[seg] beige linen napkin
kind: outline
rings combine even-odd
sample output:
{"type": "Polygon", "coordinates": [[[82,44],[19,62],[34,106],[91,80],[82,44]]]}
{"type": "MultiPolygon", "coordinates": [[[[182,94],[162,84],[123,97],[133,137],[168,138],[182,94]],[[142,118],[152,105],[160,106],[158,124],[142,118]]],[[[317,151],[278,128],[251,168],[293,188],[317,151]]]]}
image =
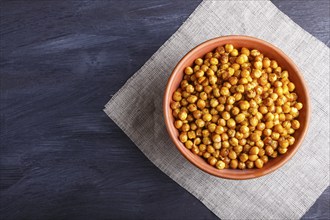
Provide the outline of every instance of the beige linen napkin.
{"type": "Polygon", "coordinates": [[[126,83],[112,98],[106,106],[105,111],[108,115],[130,138],[152,162],[171,178],[195,196],[219,217],[223,219],[296,219],[301,217],[311,206],[329,184],[329,48],[302,29],[278,9],[270,1],[203,1],[181,27],[176,32],[126,83]],[[309,87],[312,104],[312,115],[308,134],[296,155],[284,166],[271,174],[256,179],[241,181],[228,180],[210,176],[189,163],[179,152],[169,138],[164,125],[162,110],[162,97],[168,77],[178,61],[192,48],[204,41],[218,36],[236,34],[255,36],[265,40],[282,49],[299,67],[309,87]]]}

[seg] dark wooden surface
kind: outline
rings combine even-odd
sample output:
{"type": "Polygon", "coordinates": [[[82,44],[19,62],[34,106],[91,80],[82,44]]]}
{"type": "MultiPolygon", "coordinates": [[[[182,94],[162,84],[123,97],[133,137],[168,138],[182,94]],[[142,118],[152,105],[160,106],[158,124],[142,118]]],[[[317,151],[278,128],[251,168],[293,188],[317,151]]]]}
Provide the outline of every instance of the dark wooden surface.
{"type": "MultiPolygon", "coordinates": [[[[205,206],[155,167],[128,138],[102,111],[104,105],[109,99],[177,29],[201,1],[166,0],[116,1],[99,0],[93,1],[55,1],[35,1],[1,1],[1,166],[0,180],[1,192],[1,219],[218,219],[205,206]]],[[[329,46],[329,1],[281,1],[275,0],[275,4],[298,24],[329,46]]],[[[304,218],[330,218],[328,206],[330,192],[329,187],[304,218]]]]}

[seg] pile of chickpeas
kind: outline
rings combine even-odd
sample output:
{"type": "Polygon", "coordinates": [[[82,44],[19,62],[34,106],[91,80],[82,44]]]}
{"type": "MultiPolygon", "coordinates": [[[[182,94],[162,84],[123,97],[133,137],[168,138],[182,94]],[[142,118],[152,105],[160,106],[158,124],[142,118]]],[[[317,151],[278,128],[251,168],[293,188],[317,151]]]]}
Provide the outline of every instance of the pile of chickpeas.
{"type": "Polygon", "coordinates": [[[296,141],[293,135],[300,126],[300,122],[296,119],[299,115],[299,110],[303,109],[303,104],[297,100],[298,96],[295,92],[295,85],[289,79],[289,73],[281,68],[276,61],[264,56],[261,52],[255,49],[243,48],[239,49],[230,44],[218,47],[212,52],[207,53],[204,57],[196,59],[193,65],[185,68],[183,78],[178,89],[173,93],[171,105],[172,113],[175,119],[174,125],[179,131],[179,139],[191,152],[204,158],[211,165],[221,170],[225,168],[242,169],[262,168],[271,158],[275,158],[280,154],[285,154],[290,146],[296,141]]]}

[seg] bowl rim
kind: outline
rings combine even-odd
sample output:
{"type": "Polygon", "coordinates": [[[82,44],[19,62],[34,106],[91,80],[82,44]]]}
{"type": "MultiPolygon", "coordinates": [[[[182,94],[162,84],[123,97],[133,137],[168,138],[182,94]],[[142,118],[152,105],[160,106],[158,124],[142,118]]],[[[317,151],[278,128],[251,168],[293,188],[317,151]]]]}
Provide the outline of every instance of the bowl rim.
{"type": "Polygon", "coordinates": [[[309,91],[307,85],[301,72],[291,58],[285,54],[282,50],[268,42],[255,37],[244,35],[224,35],[226,36],[221,36],[210,39],[199,44],[193,48],[181,58],[174,68],[167,82],[166,87],[163,98],[163,111],[164,119],[167,131],[172,141],[176,147],[185,158],[191,163],[195,166],[207,173],[217,177],[228,179],[237,180],[244,180],[256,178],[260,177],[273,172],[281,167],[291,159],[296,153],[301,146],[302,143],[305,138],[309,126],[311,109],[310,102],[309,91]],[[305,91],[306,97],[306,103],[307,105],[303,107],[306,108],[306,125],[301,132],[301,137],[298,141],[295,148],[289,153],[285,159],[275,164],[263,172],[258,173],[253,175],[239,175],[232,173],[221,173],[221,170],[214,170],[208,169],[202,166],[186,154],[183,150],[177,143],[179,140],[172,131],[171,133],[170,127],[174,127],[173,123],[168,115],[171,114],[170,107],[170,88],[176,76],[175,72],[176,73],[183,62],[189,58],[194,53],[202,48],[206,45],[214,43],[220,40],[232,40],[234,39],[247,40],[254,41],[258,43],[263,44],[275,51],[287,61],[297,74],[297,76],[300,80],[305,91]]]}

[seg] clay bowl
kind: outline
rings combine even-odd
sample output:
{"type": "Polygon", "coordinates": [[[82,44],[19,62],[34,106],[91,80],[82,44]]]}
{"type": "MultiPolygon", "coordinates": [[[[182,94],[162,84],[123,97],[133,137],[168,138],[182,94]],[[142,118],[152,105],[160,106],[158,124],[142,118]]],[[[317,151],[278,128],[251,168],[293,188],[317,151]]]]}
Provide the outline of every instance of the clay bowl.
{"type": "Polygon", "coordinates": [[[268,174],[282,166],[294,155],[300,146],[304,138],[309,124],[310,112],[310,101],[307,87],[305,82],[297,67],[290,58],[286,55],[278,48],[265,41],[253,37],[245,36],[239,36],[225,36],[209,40],[199,45],[186,54],[175,67],[168,81],[165,92],[163,102],[164,117],[167,130],[171,139],[183,156],[200,169],[212,175],[223,178],[240,180],[245,179],[249,179],[259,177],[268,174]],[[253,168],[255,169],[237,170],[229,169],[219,170],[209,164],[199,156],[195,155],[182,144],[178,138],[178,132],[174,125],[174,120],[170,106],[173,92],[178,88],[184,74],[184,67],[191,66],[196,58],[202,57],[208,52],[212,51],[218,46],[225,45],[223,44],[230,43],[239,48],[244,47],[257,49],[266,56],[272,59],[275,59],[282,68],[288,70],[290,80],[295,83],[298,96],[298,100],[303,103],[304,107],[300,110],[300,114],[298,118],[302,126],[295,132],[294,136],[296,140],[294,144],[290,146],[286,154],[281,155],[274,159],[270,159],[262,169],[253,168]]]}

